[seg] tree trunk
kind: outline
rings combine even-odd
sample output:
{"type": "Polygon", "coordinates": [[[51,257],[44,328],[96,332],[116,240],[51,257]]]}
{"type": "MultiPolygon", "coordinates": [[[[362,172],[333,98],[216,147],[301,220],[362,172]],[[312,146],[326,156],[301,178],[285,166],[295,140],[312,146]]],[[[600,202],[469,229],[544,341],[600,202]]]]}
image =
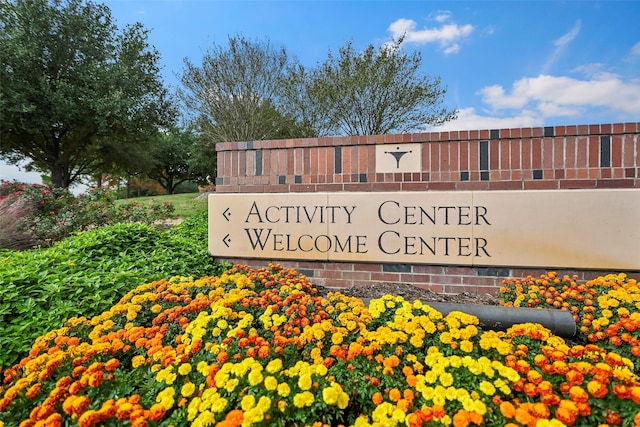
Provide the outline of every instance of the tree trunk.
{"type": "Polygon", "coordinates": [[[64,171],[63,167],[57,164],[53,164],[50,169],[51,173],[51,183],[54,188],[66,188],[64,185],[64,171]]]}

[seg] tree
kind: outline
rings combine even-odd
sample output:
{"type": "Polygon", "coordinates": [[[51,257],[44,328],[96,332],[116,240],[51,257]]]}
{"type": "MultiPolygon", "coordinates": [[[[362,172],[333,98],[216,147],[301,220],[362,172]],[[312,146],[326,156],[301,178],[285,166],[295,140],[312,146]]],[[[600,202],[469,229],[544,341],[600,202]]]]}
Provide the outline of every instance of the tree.
{"type": "Polygon", "coordinates": [[[286,69],[292,62],[284,48],[274,48],[268,40],[248,40],[242,36],[228,37],[228,48],[216,44],[208,50],[199,66],[185,58],[181,81],[182,87],[178,93],[187,109],[194,114],[198,129],[214,141],[242,141],[307,136],[292,118],[283,114],[279,103],[280,87],[286,69]]]}
{"type": "Polygon", "coordinates": [[[67,187],[80,177],[122,167],[130,168],[139,163],[140,156],[147,156],[144,146],[159,128],[171,123],[173,112],[159,74],[157,51],[147,43],[148,32],[140,23],[118,30],[106,6],[82,0],[9,0],[0,2],[0,56],[1,60],[0,75],[0,156],[14,162],[28,159],[32,169],[49,172],[54,187],[67,187]]]}
{"type": "Polygon", "coordinates": [[[338,57],[330,53],[327,60],[314,69],[308,70],[301,66],[289,70],[290,81],[285,92],[287,112],[301,122],[313,127],[319,135],[369,135],[416,131],[431,125],[436,126],[456,118],[458,112],[442,107],[446,90],[441,84],[441,79],[418,74],[422,61],[419,53],[408,54],[401,50],[403,38],[377,48],[370,44],[363,52],[355,52],[351,41],[340,49],[338,57]]]}
{"type": "Polygon", "coordinates": [[[177,186],[188,181],[192,181],[202,184],[208,183],[210,176],[215,176],[215,149],[212,144],[206,145],[201,141],[199,136],[191,130],[183,130],[173,127],[170,131],[159,133],[157,141],[151,150],[151,156],[153,164],[146,174],[151,179],[157,182],[166,190],[167,194],[173,194],[177,186]]]}

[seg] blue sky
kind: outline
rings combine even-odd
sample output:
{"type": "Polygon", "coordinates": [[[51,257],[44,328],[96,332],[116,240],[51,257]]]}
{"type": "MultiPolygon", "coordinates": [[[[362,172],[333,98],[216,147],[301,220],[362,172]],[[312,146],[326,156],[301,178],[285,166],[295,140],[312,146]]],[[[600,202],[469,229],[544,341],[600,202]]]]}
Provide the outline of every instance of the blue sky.
{"type": "MultiPolygon", "coordinates": [[[[205,51],[214,44],[225,46],[229,36],[242,35],[251,39],[269,39],[274,46],[283,46],[306,66],[313,66],[351,40],[358,51],[370,44],[380,45],[405,33],[405,49],[422,53],[424,73],[440,77],[447,88],[446,105],[459,110],[459,118],[438,130],[476,129],[626,122],[640,119],[640,2],[628,1],[313,1],[106,0],[119,27],[139,21],[150,30],[150,42],[160,51],[162,71],[167,85],[176,86],[185,56],[198,65],[205,51]]],[[[0,164],[0,179],[26,179],[14,168],[0,164]]]]}

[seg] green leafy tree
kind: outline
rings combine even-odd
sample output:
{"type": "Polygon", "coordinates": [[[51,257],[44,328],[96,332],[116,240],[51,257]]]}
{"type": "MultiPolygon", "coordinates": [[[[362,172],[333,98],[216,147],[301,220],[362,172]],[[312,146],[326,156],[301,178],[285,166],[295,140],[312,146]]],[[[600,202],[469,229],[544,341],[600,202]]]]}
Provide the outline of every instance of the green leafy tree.
{"type": "Polygon", "coordinates": [[[139,23],[119,30],[113,22],[109,9],[105,5],[79,0],[10,0],[0,2],[0,83],[0,155],[11,162],[29,160],[31,169],[50,173],[54,187],[67,187],[82,176],[123,168],[135,168],[147,154],[144,147],[159,128],[171,122],[173,113],[160,77],[158,65],[159,53],[148,44],[148,31],[139,23]]]}
{"type": "Polygon", "coordinates": [[[157,182],[165,189],[167,194],[173,194],[177,186],[185,182],[192,181],[202,184],[208,183],[211,176],[215,176],[215,149],[212,144],[206,146],[201,137],[191,130],[183,130],[173,127],[170,131],[158,133],[157,141],[151,149],[152,165],[146,174],[151,179],[157,182]]]}
{"type": "Polygon", "coordinates": [[[278,48],[273,47],[268,39],[262,40],[249,40],[241,36],[228,37],[228,46],[215,45],[206,52],[200,66],[185,58],[179,95],[187,109],[194,115],[198,130],[214,141],[237,141],[270,139],[307,136],[292,117],[283,114],[280,102],[281,85],[285,74],[286,68],[295,62],[289,56],[284,47],[278,48]]]}
{"type": "Polygon", "coordinates": [[[330,52],[326,61],[308,70],[298,64],[288,70],[289,78],[285,92],[287,113],[306,126],[311,126],[318,135],[366,135],[408,132],[424,129],[428,125],[438,126],[457,117],[457,111],[448,109],[443,106],[446,90],[439,77],[435,78],[420,73],[422,59],[419,52],[407,53],[401,49],[403,38],[376,49],[372,44],[358,53],[350,42],[340,49],[336,57],[330,52]]]}

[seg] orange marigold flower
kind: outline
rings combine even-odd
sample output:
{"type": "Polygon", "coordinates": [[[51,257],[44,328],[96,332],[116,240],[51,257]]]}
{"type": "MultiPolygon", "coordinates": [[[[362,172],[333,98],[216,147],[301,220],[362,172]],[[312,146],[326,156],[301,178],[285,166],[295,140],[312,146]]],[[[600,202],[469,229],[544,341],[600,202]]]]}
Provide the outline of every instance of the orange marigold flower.
{"type": "Polygon", "coordinates": [[[153,421],[156,421],[161,419],[165,416],[166,411],[165,407],[161,404],[159,403],[155,403],[157,404],[152,405],[150,409],[149,410],[148,418],[153,421]]]}
{"type": "Polygon", "coordinates": [[[120,363],[118,359],[113,358],[111,359],[105,363],[104,367],[107,372],[112,372],[119,367],[120,363]]]}
{"type": "Polygon", "coordinates": [[[99,386],[102,382],[104,378],[104,372],[102,371],[98,371],[91,374],[88,381],[88,385],[95,388],[99,386]]]}
{"type": "Polygon", "coordinates": [[[591,395],[592,395],[597,398],[602,398],[606,396],[608,392],[608,387],[604,384],[598,381],[592,380],[587,385],[587,389],[591,395]]]}
{"type": "Polygon", "coordinates": [[[373,393],[372,400],[375,405],[379,405],[382,403],[383,399],[383,397],[381,393],[379,392],[373,393]]]}
{"type": "Polygon", "coordinates": [[[394,402],[396,402],[402,397],[401,392],[396,388],[394,388],[389,391],[389,399],[394,402]]]}
{"type": "Polygon", "coordinates": [[[628,398],[629,390],[626,385],[622,384],[615,384],[613,387],[613,391],[617,398],[622,399],[628,398]]]}
{"type": "Polygon", "coordinates": [[[501,414],[505,417],[510,419],[514,417],[516,412],[516,408],[515,407],[511,402],[506,401],[501,403],[499,407],[500,409],[501,414]]]}
{"type": "Polygon", "coordinates": [[[31,399],[35,398],[41,389],[41,387],[42,387],[40,383],[36,383],[29,388],[25,394],[26,398],[31,399]]]}
{"type": "Polygon", "coordinates": [[[605,419],[607,423],[615,425],[620,425],[621,423],[621,418],[618,412],[608,409],[607,412],[605,419]]]}
{"type": "Polygon", "coordinates": [[[569,394],[574,403],[584,402],[587,402],[589,397],[587,393],[582,387],[578,386],[574,386],[569,390],[569,394]]]}
{"type": "Polygon", "coordinates": [[[578,408],[575,403],[569,400],[562,400],[559,404],[555,414],[557,419],[567,425],[573,425],[579,412],[578,408]]]}
{"type": "Polygon", "coordinates": [[[444,407],[440,405],[434,405],[432,409],[432,411],[433,417],[438,419],[442,418],[446,415],[446,411],[444,407]]]}

